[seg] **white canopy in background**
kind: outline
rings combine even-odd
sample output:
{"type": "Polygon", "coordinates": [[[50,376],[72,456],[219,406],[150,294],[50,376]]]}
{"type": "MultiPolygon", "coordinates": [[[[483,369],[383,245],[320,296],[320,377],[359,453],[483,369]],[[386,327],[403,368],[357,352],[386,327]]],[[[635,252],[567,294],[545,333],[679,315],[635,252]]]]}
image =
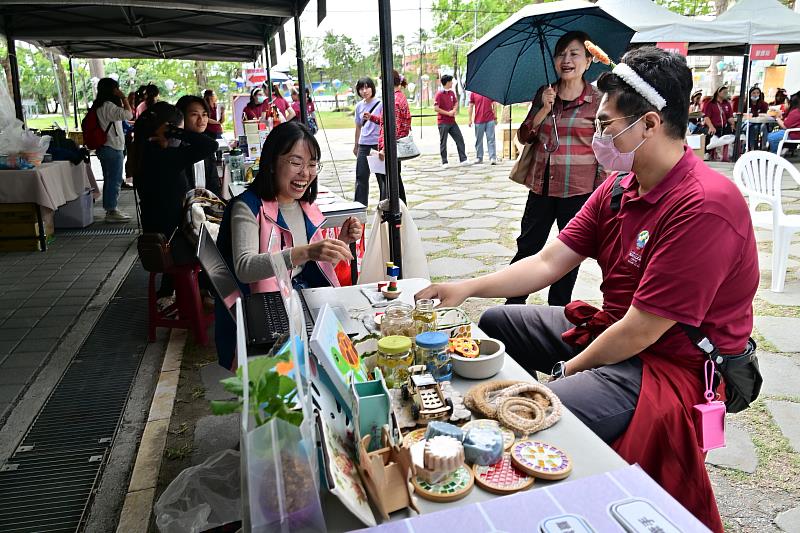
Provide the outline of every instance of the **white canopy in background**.
{"type": "Polygon", "coordinates": [[[782,4],[777,0],[738,0],[736,4],[731,7],[714,21],[714,24],[743,24],[747,30],[746,42],[750,44],[779,44],[781,53],[800,49],[800,14],[793,11],[782,4]]]}
{"type": "MultiPolygon", "coordinates": [[[[743,45],[747,42],[748,26],[740,22],[704,21],[692,19],[678,14],[649,0],[598,0],[597,5],[616,18],[637,31],[631,42],[635,44],[641,44],[661,42],[689,42],[690,52],[709,46],[743,45]]],[[[764,0],[754,0],[758,3],[764,0]]]]}

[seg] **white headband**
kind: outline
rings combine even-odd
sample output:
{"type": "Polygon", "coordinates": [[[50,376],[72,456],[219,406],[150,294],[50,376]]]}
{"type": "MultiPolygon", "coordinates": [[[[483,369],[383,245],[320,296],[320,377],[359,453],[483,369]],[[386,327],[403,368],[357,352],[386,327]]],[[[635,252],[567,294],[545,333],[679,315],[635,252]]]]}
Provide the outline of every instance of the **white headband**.
{"type": "Polygon", "coordinates": [[[628,65],[623,63],[619,63],[612,69],[612,73],[622,78],[625,82],[650,103],[660,111],[667,105],[666,101],[658,92],[655,88],[646,81],[635,71],[628,65]]]}

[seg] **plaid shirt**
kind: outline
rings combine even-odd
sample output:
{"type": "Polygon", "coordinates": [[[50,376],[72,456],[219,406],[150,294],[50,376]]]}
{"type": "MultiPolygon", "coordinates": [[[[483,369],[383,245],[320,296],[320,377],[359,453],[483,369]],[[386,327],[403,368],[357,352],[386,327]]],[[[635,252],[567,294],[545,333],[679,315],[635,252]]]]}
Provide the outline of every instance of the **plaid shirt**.
{"type": "Polygon", "coordinates": [[[533,193],[542,194],[545,169],[549,164],[549,175],[548,196],[564,198],[592,193],[605,179],[605,173],[600,169],[591,146],[594,133],[594,121],[601,97],[600,93],[590,84],[584,82],[584,91],[577,99],[565,105],[561,98],[556,98],[555,106],[560,144],[557,150],[551,153],[545,152],[544,143],[552,144],[554,140],[552,119],[550,115],[535,129],[531,122],[536,113],[541,109],[544,86],[538,91],[528,115],[520,130],[520,140],[534,140],[534,161],[529,171],[526,183],[533,193]]]}
{"type": "MultiPolygon", "coordinates": [[[[394,95],[395,103],[396,139],[400,139],[409,135],[411,128],[411,116],[409,106],[406,98],[401,90],[395,90],[394,95]]],[[[384,147],[384,133],[382,115],[371,115],[370,120],[380,126],[378,141],[378,146],[380,152],[384,147]]]]}

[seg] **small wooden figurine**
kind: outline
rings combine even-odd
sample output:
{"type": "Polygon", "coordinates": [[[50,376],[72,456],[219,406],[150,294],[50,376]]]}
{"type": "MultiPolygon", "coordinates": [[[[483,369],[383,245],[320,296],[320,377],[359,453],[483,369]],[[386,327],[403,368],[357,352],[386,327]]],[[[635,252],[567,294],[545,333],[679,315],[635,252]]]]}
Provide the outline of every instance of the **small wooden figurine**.
{"type": "Polygon", "coordinates": [[[419,513],[413,495],[411,479],[415,472],[410,450],[396,444],[391,436],[388,425],[383,428],[383,443],[384,447],[373,452],[367,452],[371,435],[366,435],[358,443],[358,452],[359,458],[358,471],[372,501],[384,520],[389,520],[389,514],[398,510],[409,507],[419,513]]]}
{"type": "Polygon", "coordinates": [[[400,270],[399,267],[395,266],[393,262],[386,262],[386,273],[388,280],[388,286],[381,289],[382,294],[388,299],[394,299],[401,294],[397,286],[397,281],[400,274],[400,270]]]}

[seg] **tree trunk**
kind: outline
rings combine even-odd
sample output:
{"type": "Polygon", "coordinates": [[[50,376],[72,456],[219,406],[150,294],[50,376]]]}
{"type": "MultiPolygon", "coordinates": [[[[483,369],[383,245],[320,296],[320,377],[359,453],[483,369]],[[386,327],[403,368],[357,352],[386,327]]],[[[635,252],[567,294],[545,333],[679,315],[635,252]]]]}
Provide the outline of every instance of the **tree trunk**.
{"type": "Polygon", "coordinates": [[[208,83],[207,66],[205,61],[195,61],[195,75],[198,88],[198,93],[202,94],[201,93],[208,88],[208,83]]]}
{"type": "Polygon", "coordinates": [[[61,60],[61,56],[56,53],[52,53],[50,56],[55,66],[57,76],[63,104],[67,117],[71,117],[71,107],[70,105],[72,101],[71,88],[63,64],[61,60]]]}
{"type": "MultiPolygon", "coordinates": [[[[723,60],[723,56],[711,56],[711,90],[714,91],[723,84],[723,74],[718,69],[717,64],[723,60]]],[[[726,11],[728,4],[728,0],[714,0],[715,14],[717,17],[726,11]]]]}

